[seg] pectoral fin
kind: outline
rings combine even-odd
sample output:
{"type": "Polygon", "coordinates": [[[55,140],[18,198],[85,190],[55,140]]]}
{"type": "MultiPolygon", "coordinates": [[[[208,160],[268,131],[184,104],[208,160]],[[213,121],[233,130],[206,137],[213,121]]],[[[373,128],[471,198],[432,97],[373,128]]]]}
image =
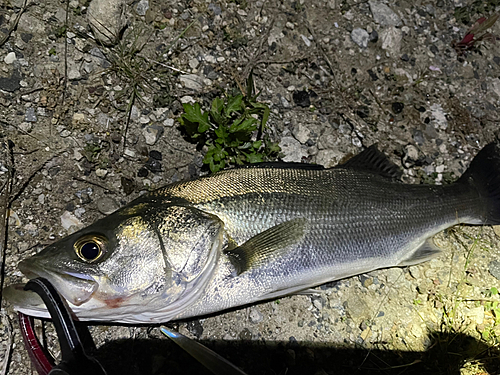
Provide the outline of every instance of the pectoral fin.
{"type": "Polygon", "coordinates": [[[254,269],[271,262],[282,255],[287,251],[288,247],[297,243],[302,239],[305,233],[307,221],[303,218],[298,218],[280,224],[270,228],[259,234],[251,238],[246,242],[240,246],[230,250],[224,251],[236,268],[239,275],[240,274],[250,269],[254,269]]]}
{"type": "Polygon", "coordinates": [[[424,243],[413,252],[410,256],[399,263],[398,266],[409,266],[418,264],[429,260],[437,256],[441,251],[433,242],[432,238],[428,238],[424,243]]]}

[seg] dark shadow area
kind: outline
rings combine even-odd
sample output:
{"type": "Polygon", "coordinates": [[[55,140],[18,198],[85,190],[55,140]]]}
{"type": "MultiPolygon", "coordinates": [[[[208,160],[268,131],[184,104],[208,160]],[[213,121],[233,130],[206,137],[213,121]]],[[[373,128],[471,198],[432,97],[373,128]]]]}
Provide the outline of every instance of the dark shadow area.
{"type": "MultiPolygon", "coordinates": [[[[376,374],[436,374],[459,375],[461,367],[468,362],[478,363],[489,375],[500,374],[500,348],[489,347],[470,336],[459,333],[445,333],[439,332],[431,334],[429,349],[423,352],[412,352],[373,350],[367,350],[362,348],[340,347],[323,344],[291,341],[285,342],[241,341],[199,341],[227,359],[250,375],[339,374],[361,374],[365,375],[376,374]]],[[[176,345],[166,338],[146,340],[127,340],[110,342],[99,348],[94,354],[110,374],[154,375],[167,374],[171,375],[182,374],[212,374],[176,345]]]]}

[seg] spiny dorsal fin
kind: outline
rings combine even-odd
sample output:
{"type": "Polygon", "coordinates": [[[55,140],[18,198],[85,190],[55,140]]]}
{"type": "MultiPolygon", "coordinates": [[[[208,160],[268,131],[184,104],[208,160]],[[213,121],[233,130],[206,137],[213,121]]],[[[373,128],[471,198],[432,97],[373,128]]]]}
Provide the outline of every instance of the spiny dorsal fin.
{"type": "Polygon", "coordinates": [[[299,242],[303,237],[305,233],[307,220],[303,218],[298,218],[280,224],[270,228],[256,235],[240,246],[234,249],[225,251],[225,253],[230,259],[237,269],[238,275],[250,269],[254,269],[264,264],[266,264],[283,255],[286,251],[288,247],[299,242]]]}
{"type": "Polygon", "coordinates": [[[242,166],[237,168],[260,168],[283,169],[294,169],[315,170],[325,170],[324,166],[317,164],[312,164],[296,162],[262,162],[260,163],[256,163],[242,166]]]}
{"type": "Polygon", "coordinates": [[[370,171],[382,176],[395,180],[399,180],[402,174],[401,169],[393,163],[382,153],[378,150],[376,145],[374,144],[359,154],[353,157],[343,164],[337,167],[370,171]]]}
{"type": "Polygon", "coordinates": [[[429,238],[419,247],[407,258],[402,260],[397,266],[409,266],[418,264],[430,260],[442,252],[433,242],[432,238],[429,238]]]}

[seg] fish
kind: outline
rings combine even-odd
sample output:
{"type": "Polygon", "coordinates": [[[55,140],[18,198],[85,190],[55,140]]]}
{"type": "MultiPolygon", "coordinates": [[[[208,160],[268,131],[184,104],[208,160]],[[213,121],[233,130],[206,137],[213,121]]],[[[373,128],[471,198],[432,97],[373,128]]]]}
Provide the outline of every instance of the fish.
{"type": "MultiPolygon", "coordinates": [[[[437,233],[458,224],[495,225],[500,223],[500,145],[491,142],[479,152],[463,175],[452,185],[407,184],[400,181],[401,170],[373,145],[343,164],[327,169],[321,166],[302,164],[268,164],[230,169],[192,180],[174,183],[142,196],[95,223],[50,245],[37,254],[20,262],[19,268],[27,278],[43,277],[49,280],[67,301],[70,308],[78,320],[133,324],[156,324],[210,314],[295,293],[326,283],[383,268],[414,265],[431,259],[441,252],[431,239],[437,233]]],[[[48,317],[47,311],[37,296],[24,290],[20,283],[4,289],[4,296],[22,313],[38,317],[48,317]]]]}

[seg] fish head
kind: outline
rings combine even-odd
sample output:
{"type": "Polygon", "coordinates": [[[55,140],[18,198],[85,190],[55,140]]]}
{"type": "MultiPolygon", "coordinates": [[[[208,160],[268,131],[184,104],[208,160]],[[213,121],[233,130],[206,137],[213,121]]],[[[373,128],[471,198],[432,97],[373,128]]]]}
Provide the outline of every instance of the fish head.
{"type": "MultiPolygon", "coordinates": [[[[139,203],[124,208],[84,229],[69,236],[47,247],[39,253],[21,262],[18,267],[28,278],[43,277],[50,281],[67,302],[69,307],[78,319],[113,322],[138,323],[167,321],[195,302],[212,276],[222,247],[223,235],[223,224],[217,217],[191,207],[139,203]]],[[[48,313],[40,299],[32,292],[23,291],[19,286],[12,286],[5,291],[5,295],[17,310],[32,316],[48,317],[48,313]]]]}

